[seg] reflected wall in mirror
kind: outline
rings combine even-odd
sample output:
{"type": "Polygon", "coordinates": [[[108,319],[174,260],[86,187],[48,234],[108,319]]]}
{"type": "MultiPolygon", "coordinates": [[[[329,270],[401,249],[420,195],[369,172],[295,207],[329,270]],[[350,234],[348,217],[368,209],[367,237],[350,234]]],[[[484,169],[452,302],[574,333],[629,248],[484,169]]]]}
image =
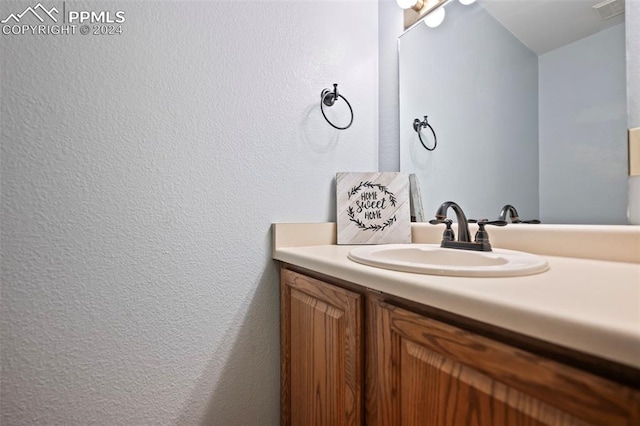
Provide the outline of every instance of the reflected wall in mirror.
{"type": "MultiPolygon", "coordinates": [[[[504,204],[515,205],[522,219],[539,219],[545,223],[627,224],[627,112],[624,14],[601,26],[595,34],[581,35],[579,39],[535,49],[542,52],[535,52],[503,26],[480,1],[467,7],[451,0],[447,5],[447,17],[440,27],[434,28],[418,23],[399,38],[400,152],[401,171],[415,174],[419,177],[426,217],[430,217],[443,201],[452,200],[460,204],[470,218],[496,218],[504,204]],[[424,150],[412,125],[414,120],[426,116],[437,133],[438,145],[435,151],[424,150]]],[[[568,24],[556,21],[553,6],[577,1],[511,0],[520,7],[511,13],[521,29],[528,20],[527,13],[549,5],[548,20],[532,30],[549,42],[553,24],[568,24]]],[[[587,5],[587,12],[596,14],[590,7],[599,1],[576,0],[587,5]]]]}

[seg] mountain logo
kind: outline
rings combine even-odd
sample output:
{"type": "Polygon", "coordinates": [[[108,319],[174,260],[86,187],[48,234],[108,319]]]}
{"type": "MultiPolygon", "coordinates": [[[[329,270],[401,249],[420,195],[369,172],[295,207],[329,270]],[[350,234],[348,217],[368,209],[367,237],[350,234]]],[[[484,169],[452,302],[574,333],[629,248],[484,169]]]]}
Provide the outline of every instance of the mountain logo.
{"type": "Polygon", "coordinates": [[[0,23],[5,24],[12,20],[16,23],[19,23],[22,18],[29,15],[29,14],[35,16],[42,24],[47,16],[52,20],[57,23],[57,19],[54,15],[54,12],[56,15],[60,12],[54,7],[48,10],[39,2],[35,7],[28,6],[22,13],[16,14],[12,13],[7,17],[3,20],[0,23]]]}

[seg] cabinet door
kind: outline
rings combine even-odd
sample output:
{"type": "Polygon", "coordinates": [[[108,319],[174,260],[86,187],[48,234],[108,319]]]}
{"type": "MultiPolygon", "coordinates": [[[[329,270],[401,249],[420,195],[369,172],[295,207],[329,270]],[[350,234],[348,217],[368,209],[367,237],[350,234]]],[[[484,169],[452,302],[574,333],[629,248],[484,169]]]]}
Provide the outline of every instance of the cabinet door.
{"type": "Polygon", "coordinates": [[[367,304],[367,394],[366,413],[368,425],[438,425],[627,425],[638,424],[638,393],[628,388],[581,371],[393,306],[373,300],[367,304]]]}
{"type": "Polygon", "coordinates": [[[363,340],[361,331],[363,315],[362,296],[288,270],[283,270],[281,277],[281,424],[299,426],[330,425],[360,425],[362,421],[363,340]]]}

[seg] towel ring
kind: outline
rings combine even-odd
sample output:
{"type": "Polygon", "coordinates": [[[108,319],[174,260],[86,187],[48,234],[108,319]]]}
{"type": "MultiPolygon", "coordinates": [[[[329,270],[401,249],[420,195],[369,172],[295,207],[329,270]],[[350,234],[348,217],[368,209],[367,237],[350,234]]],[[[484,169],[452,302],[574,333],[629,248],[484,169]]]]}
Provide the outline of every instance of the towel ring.
{"type": "Polygon", "coordinates": [[[431,151],[435,150],[437,146],[437,137],[435,132],[431,125],[428,123],[427,116],[424,116],[424,120],[420,121],[417,117],[414,121],[413,124],[414,131],[416,131],[418,135],[420,141],[423,146],[426,150],[431,151]],[[429,128],[434,138],[434,142],[433,147],[429,148],[424,142],[421,136],[421,128],[429,128]]]}
{"type": "Polygon", "coordinates": [[[354,116],[352,108],[349,102],[342,95],[338,93],[337,84],[333,84],[334,88],[333,91],[325,88],[321,93],[321,111],[326,121],[333,127],[339,130],[344,130],[349,128],[353,122],[354,116]],[[349,122],[346,126],[342,127],[337,126],[330,121],[327,117],[324,110],[324,106],[330,107],[334,105],[338,98],[340,98],[345,102],[348,107],[350,112],[351,118],[349,122]]]}

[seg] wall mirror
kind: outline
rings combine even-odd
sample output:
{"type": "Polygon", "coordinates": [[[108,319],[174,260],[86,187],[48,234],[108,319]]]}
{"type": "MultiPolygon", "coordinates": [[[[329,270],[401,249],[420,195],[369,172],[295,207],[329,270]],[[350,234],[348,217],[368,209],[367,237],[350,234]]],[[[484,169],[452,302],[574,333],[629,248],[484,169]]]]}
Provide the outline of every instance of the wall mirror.
{"type": "Polygon", "coordinates": [[[522,219],[539,219],[544,223],[627,224],[627,111],[624,13],[605,19],[592,7],[602,0],[479,0],[467,7],[454,0],[446,3],[446,19],[436,29],[419,22],[399,37],[400,171],[417,174],[426,217],[430,218],[444,200],[458,201],[470,218],[496,218],[504,204],[515,205],[522,219]],[[413,127],[414,120],[426,117],[437,134],[437,148],[430,152],[422,146],[413,127]]]}

